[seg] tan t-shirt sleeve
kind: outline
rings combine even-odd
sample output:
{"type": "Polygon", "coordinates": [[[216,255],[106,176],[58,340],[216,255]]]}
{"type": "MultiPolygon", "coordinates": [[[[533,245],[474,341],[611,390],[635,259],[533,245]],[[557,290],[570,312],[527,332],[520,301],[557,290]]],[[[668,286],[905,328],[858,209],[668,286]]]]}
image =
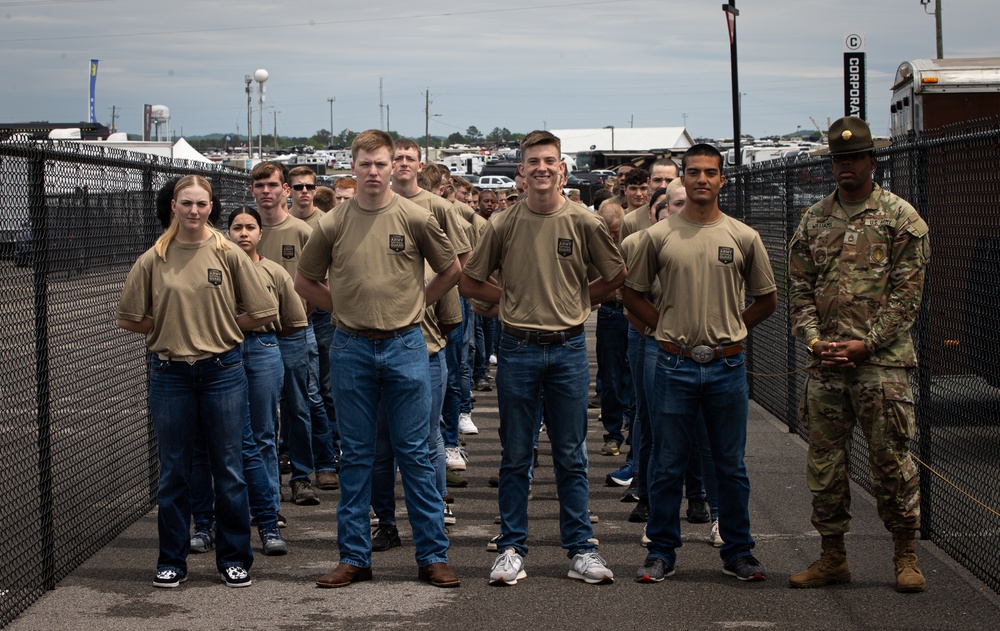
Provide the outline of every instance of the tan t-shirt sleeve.
{"type": "Polygon", "coordinates": [[[628,262],[628,275],[624,285],[641,293],[649,292],[656,274],[657,253],[651,239],[649,229],[640,235],[638,243],[635,247],[628,262]]]}
{"type": "Polygon", "coordinates": [[[237,304],[242,304],[247,313],[253,318],[258,319],[278,314],[278,300],[269,292],[250,260],[243,252],[233,245],[225,254],[231,271],[237,304]]]}
{"type": "Polygon", "coordinates": [[[434,216],[430,214],[421,235],[421,246],[420,251],[435,273],[439,273],[445,270],[455,261],[457,254],[448,237],[441,228],[434,216]]]}
{"type": "Polygon", "coordinates": [[[332,245],[327,232],[327,224],[324,220],[313,232],[301,253],[298,268],[298,272],[308,279],[322,283],[327,277],[331,260],[332,245]]]}
{"type": "Polygon", "coordinates": [[[129,273],[124,284],[116,314],[118,319],[140,322],[146,317],[151,315],[152,298],[151,287],[151,261],[150,257],[151,251],[147,251],[136,260],[129,273]]]}
{"type": "Polygon", "coordinates": [[[759,234],[755,232],[751,248],[752,262],[745,279],[749,293],[753,296],[762,296],[776,291],[776,284],[768,254],[759,234]]]}
{"type": "Polygon", "coordinates": [[[301,328],[309,325],[309,321],[302,304],[302,298],[294,291],[294,282],[284,269],[279,267],[275,274],[276,290],[279,307],[279,313],[278,330],[283,330],[289,328],[301,328]]]}
{"type": "Polygon", "coordinates": [[[463,270],[465,274],[474,280],[485,281],[496,268],[498,264],[500,255],[500,242],[493,222],[488,222],[481,235],[476,248],[463,270]]]}
{"type": "Polygon", "coordinates": [[[602,221],[591,233],[588,240],[588,247],[590,258],[590,264],[598,271],[605,281],[611,281],[624,269],[625,265],[621,255],[613,240],[602,221]]]}

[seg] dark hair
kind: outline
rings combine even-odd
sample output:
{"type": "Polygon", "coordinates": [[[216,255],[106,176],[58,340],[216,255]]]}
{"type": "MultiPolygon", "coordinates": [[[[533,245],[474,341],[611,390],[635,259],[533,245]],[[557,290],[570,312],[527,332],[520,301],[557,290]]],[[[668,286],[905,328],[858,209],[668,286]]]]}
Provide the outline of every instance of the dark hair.
{"type": "Polygon", "coordinates": [[[599,209],[601,204],[606,200],[612,198],[613,194],[605,188],[601,188],[600,190],[593,194],[592,200],[592,204],[595,209],[599,209]]]}
{"type": "Polygon", "coordinates": [[[686,169],[689,157],[702,156],[708,156],[717,158],[719,165],[720,173],[723,167],[723,157],[720,151],[714,146],[702,143],[694,145],[685,152],[682,158],[682,168],[686,169]]]}
{"type": "MultiPolygon", "coordinates": [[[[176,185],[180,180],[182,176],[176,176],[166,181],[156,192],[154,206],[157,218],[159,220],[161,227],[165,230],[170,226],[172,210],[171,202],[174,196],[174,190],[176,185]]],[[[223,207],[221,202],[217,195],[213,192],[212,199],[212,208],[208,220],[211,225],[217,225],[222,214],[223,207]]]]}
{"type": "Polygon", "coordinates": [[[640,185],[648,183],[650,178],[649,172],[644,169],[637,167],[625,174],[624,178],[623,186],[626,187],[634,185],[640,185]]]}
{"type": "Polygon", "coordinates": [[[667,192],[667,187],[659,187],[651,194],[649,200],[648,207],[652,209],[656,212],[655,205],[657,200],[661,197],[666,196],[667,192]]]}
{"type": "Polygon", "coordinates": [[[261,218],[257,210],[247,206],[241,206],[235,210],[229,215],[228,220],[227,228],[231,228],[236,218],[237,217],[242,214],[246,214],[252,216],[257,223],[260,229],[262,226],[261,218]]]}

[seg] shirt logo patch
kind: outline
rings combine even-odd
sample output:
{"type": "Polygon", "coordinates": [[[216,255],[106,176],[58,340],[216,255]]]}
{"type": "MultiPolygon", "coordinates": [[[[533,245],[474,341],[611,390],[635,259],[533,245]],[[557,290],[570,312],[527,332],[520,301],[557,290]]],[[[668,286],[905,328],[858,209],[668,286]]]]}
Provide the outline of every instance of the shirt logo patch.
{"type": "Polygon", "coordinates": [[[568,257],[572,255],[573,251],[573,239],[565,238],[558,238],[557,247],[557,252],[560,256],[564,257],[568,257]]]}
{"type": "Polygon", "coordinates": [[[221,286],[223,279],[222,271],[218,269],[211,269],[211,268],[207,270],[207,278],[208,282],[216,286],[221,286]]]}
{"type": "Polygon", "coordinates": [[[721,263],[728,264],[733,263],[734,259],[734,249],[731,247],[719,246],[718,251],[718,259],[721,263]]]}
{"type": "Polygon", "coordinates": [[[875,244],[871,246],[869,254],[870,263],[880,265],[884,263],[887,256],[887,248],[886,244],[875,244]]]}
{"type": "Polygon", "coordinates": [[[295,245],[282,245],[282,257],[285,259],[295,259],[295,245]]]}
{"type": "Polygon", "coordinates": [[[389,240],[388,245],[389,249],[395,252],[402,252],[405,248],[405,239],[404,235],[400,234],[389,234],[389,240]]]}

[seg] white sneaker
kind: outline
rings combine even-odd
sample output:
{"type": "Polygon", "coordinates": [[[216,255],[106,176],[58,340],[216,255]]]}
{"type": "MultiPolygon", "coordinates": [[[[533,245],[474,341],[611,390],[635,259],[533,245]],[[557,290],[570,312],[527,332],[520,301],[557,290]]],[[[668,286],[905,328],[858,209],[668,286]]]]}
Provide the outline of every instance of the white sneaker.
{"type": "Polygon", "coordinates": [[[718,520],[713,521],[713,522],[710,534],[710,541],[714,547],[721,547],[724,542],[720,534],[719,529],[719,525],[718,520]]]}
{"type": "Polygon", "coordinates": [[[465,435],[471,435],[478,434],[478,429],[472,420],[470,413],[460,413],[458,427],[459,433],[465,435]]]}
{"type": "Polygon", "coordinates": [[[455,525],[457,522],[456,518],[450,506],[445,502],[443,512],[445,525],[455,525]]]}
{"type": "Polygon", "coordinates": [[[644,525],[643,533],[641,539],[641,546],[645,548],[646,547],[648,547],[648,545],[651,541],[651,539],[647,536],[646,531],[646,525],[644,525]]]}
{"type": "Polygon", "coordinates": [[[446,467],[453,470],[460,471],[464,471],[466,468],[466,462],[462,457],[458,446],[454,447],[446,447],[445,451],[446,455],[446,467]]]}
{"type": "Polygon", "coordinates": [[[493,552],[497,551],[498,547],[497,543],[502,536],[502,533],[498,534],[491,538],[487,544],[486,549],[493,552]]]}
{"type": "Polygon", "coordinates": [[[613,572],[607,568],[604,560],[594,551],[575,555],[572,560],[570,569],[568,573],[568,577],[573,579],[582,580],[590,584],[608,584],[614,582],[613,572]]]}
{"type": "Polygon", "coordinates": [[[489,582],[492,585],[500,586],[517,584],[517,581],[527,577],[526,573],[523,567],[523,557],[512,547],[507,547],[504,552],[498,555],[492,567],[489,582]]]}
{"type": "Polygon", "coordinates": [[[494,366],[497,365],[497,356],[495,355],[490,355],[489,360],[489,364],[494,366]]]}

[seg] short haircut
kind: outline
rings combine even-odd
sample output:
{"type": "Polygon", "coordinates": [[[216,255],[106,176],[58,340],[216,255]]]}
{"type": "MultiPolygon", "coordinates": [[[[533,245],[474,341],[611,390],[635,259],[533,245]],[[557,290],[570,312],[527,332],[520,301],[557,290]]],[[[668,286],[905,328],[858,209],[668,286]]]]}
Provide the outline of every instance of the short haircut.
{"type": "Polygon", "coordinates": [[[598,210],[599,214],[605,222],[606,226],[610,229],[612,224],[615,220],[621,221],[624,217],[624,210],[621,205],[611,201],[604,201],[598,210]]]}
{"type": "Polygon", "coordinates": [[[254,166],[251,172],[251,180],[255,181],[268,178],[276,172],[279,176],[280,182],[283,184],[287,182],[287,172],[285,167],[279,163],[271,161],[263,161],[254,166]]]}
{"type": "Polygon", "coordinates": [[[355,179],[349,176],[345,176],[337,179],[334,184],[334,188],[349,189],[357,190],[357,183],[355,179]]]}
{"type": "Polygon", "coordinates": [[[674,167],[675,171],[679,176],[680,172],[680,168],[677,164],[672,158],[668,157],[664,157],[656,160],[650,166],[650,173],[658,166],[670,166],[674,167]]]}
{"type": "Polygon", "coordinates": [[[460,188],[469,190],[473,189],[471,183],[467,180],[457,175],[452,175],[452,184],[456,189],[460,188]]]}
{"type": "Polygon", "coordinates": [[[419,145],[414,140],[407,138],[401,138],[396,140],[394,144],[395,146],[394,152],[400,150],[409,150],[411,149],[416,151],[419,161],[421,154],[421,150],[419,145]]]}
{"type": "Polygon", "coordinates": [[[490,197],[497,199],[498,197],[497,193],[492,189],[483,189],[480,193],[480,199],[482,202],[485,198],[490,197]]]}
{"type": "Polygon", "coordinates": [[[372,153],[383,147],[387,149],[391,158],[394,152],[394,143],[391,136],[385,132],[377,129],[370,129],[360,133],[353,141],[351,147],[352,158],[356,159],[359,151],[364,151],[372,153]]]}
{"type": "Polygon", "coordinates": [[[626,187],[634,185],[639,185],[648,184],[650,177],[649,172],[641,168],[634,168],[625,175],[623,179],[623,186],[626,187]]]}
{"type": "Polygon", "coordinates": [[[442,179],[440,170],[433,164],[428,164],[418,173],[417,180],[418,186],[425,190],[436,193],[440,187],[442,179]]]}
{"type": "Polygon", "coordinates": [[[314,206],[325,212],[331,210],[335,204],[335,193],[333,189],[325,186],[318,186],[315,191],[313,202],[314,206]]]}
{"type": "Polygon", "coordinates": [[[715,146],[703,143],[692,145],[685,153],[682,158],[682,167],[686,170],[689,157],[702,156],[708,156],[717,158],[720,171],[720,173],[723,167],[723,157],[721,153],[715,146]]]}
{"type": "Polygon", "coordinates": [[[592,202],[594,208],[600,208],[600,206],[604,201],[609,199],[613,197],[612,193],[606,188],[603,188],[593,194],[592,202]]]}
{"type": "Polygon", "coordinates": [[[289,182],[295,177],[311,177],[315,184],[316,178],[316,172],[306,166],[297,166],[290,170],[287,175],[289,182]]]}
{"type": "Polygon", "coordinates": [[[450,184],[445,186],[442,190],[441,196],[446,198],[456,193],[455,188],[450,184]]]}
{"type": "Polygon", "coordinates": [[[522,157],[526,149],[536,146],[547,145],[551,145],[556,148],[557,154],[561,154],[561,143],[560,139],[548,131],[542,130],[534,130],[526,135],[521,142],[521,147],[522,157]]]}

